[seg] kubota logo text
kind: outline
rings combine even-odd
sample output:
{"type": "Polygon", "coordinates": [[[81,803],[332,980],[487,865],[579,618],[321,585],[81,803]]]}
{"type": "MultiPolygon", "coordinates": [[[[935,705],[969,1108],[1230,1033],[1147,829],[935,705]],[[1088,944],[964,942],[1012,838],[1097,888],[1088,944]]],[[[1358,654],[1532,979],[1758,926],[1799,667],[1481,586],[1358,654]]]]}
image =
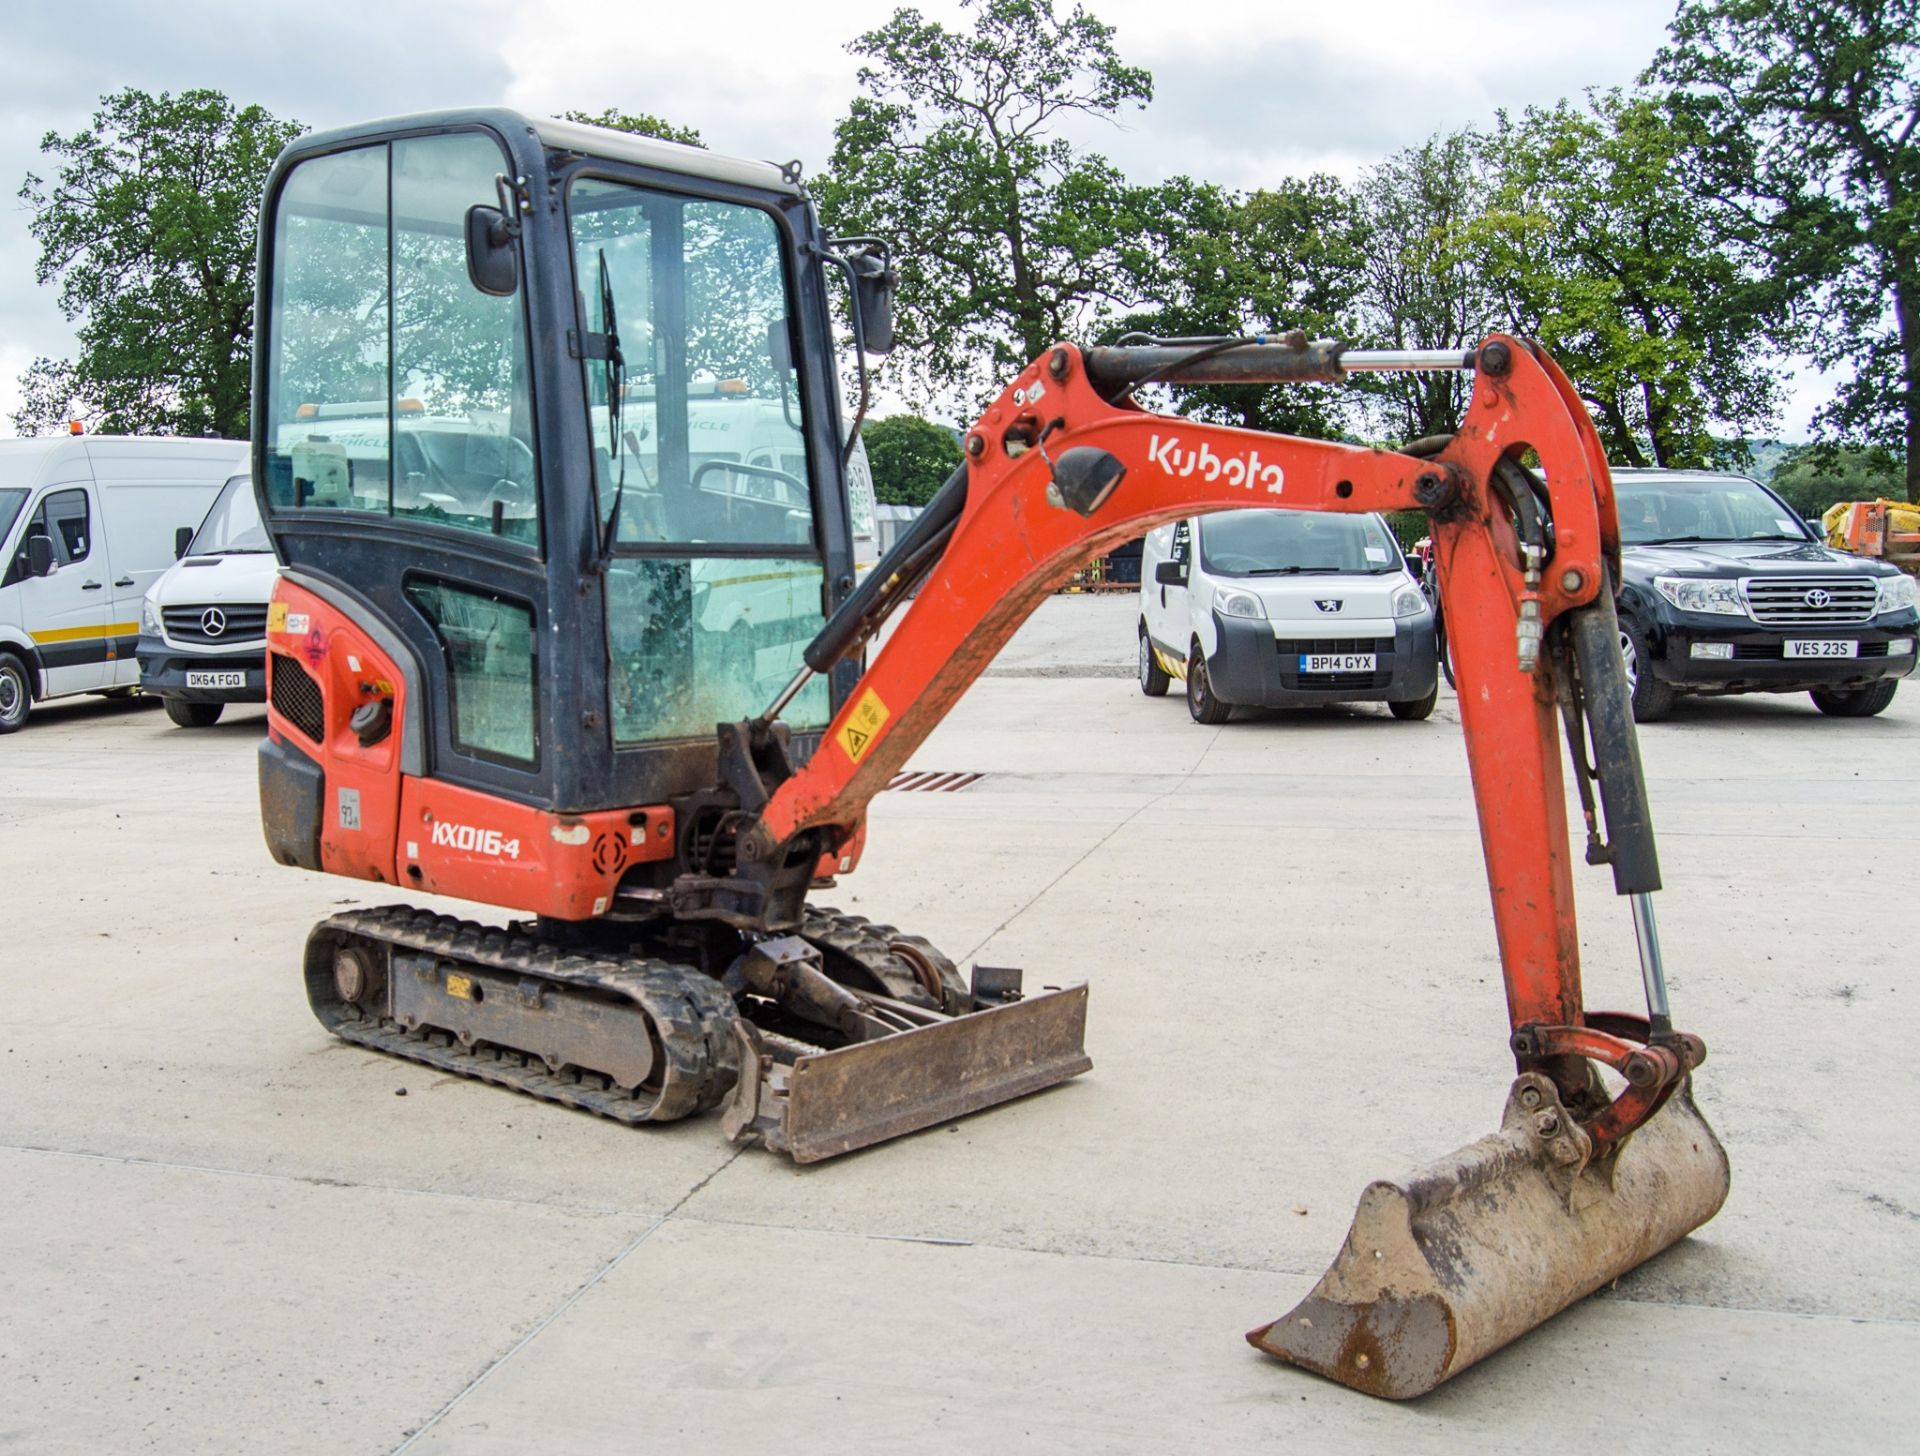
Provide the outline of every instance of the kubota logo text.
{"type": "Polygon", "coordinates": [[[1215,453],[1207,442],[1202,441],[1197,448],[1181,448],[1178,435],[1169,437],[1163,442],[1157,434],[1150,437],[1148,459],[1169,476],[1186,477],[1197,475],[1209,482],[1224,479],[1226,483],[1251,489],[1263,485],[1268,494],[1279,495],[1283,492],[1284,472],[1279,463],[1263,463],[1257,449],[1225,456],[1215,453]]]}
{"type": "Polygon", "coordinates": [[[453,823],[448,821],[437,821],[433,824],[431,840],[434,845],[445,846],[476,854],[516,859],[520,858],[520,842],[518,838],[506,838],[501,831],[453,823]]]}

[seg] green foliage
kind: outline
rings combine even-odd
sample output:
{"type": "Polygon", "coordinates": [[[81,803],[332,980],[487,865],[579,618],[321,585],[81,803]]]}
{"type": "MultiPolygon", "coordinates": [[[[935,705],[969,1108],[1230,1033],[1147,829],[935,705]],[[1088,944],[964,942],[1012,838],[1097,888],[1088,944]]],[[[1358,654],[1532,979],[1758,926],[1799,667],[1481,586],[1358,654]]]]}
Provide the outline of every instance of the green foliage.
{"type": "Polygon", "coordinates": [[[705,144],[697,129],[680,127],[650,113],[627,113],[617,108],[609,108],[597,113],[573,110],[562,113],[563,120],[704,148],[705,144]]]}
{"type": "Polygon", "coordinates": [[[861,431],[872,473],[877,500],[882,504],[924,506],[964,457],[952,429],[914,415],[897,415],[865,423],[861,431]]]}
{"type": "Polygon", "coordinates": [[[237,107],[218,91],[200,90],[156,95],[130,89],[103,98],[89,126],[71,136],[46,133],[40,150],[60,163],[52,184],[30,174],[18,194],[33,213],[29,229],[41,248],[35,275],[42,284],[58,280],[63,314],[78,321],[79,357],[72,362],[37,359],[22,381],[26,401],[13,422],[22,433],[61,427],[76,412],[98,430],[243,437],[248,431],[256,212],[272,158],[301,130],[255,106],[237,107]]]}
{"type": "Polygon", "coordinates": [[[1794,449],[1773,473],[1770,485],[1804,517],[1818,517],[1837,501],[1905,499],[1905,463],[1894,453],[1878,447],[1858,448],[1818,444],[1794,449]]]}
{"type": "Polygon", "coordinates": [[[1674,87],[1672,105],[1691,114],[1708,140],[1700,184],[1742,210],[1754,242],[1768,251],[1774,275],[1789,284],[1814,321],[1814,358],[1825,367],[1847,367],[1850,375],[1819,422],[1828,437],[1884,446],[1904,453],[1908,493],[1920,494],[1920,0],[1684,0],[1649,75],[1674,87]]]}
{"type": "MultiPolygon", "coordinates": [[[[1350,336],[1366,252],[1355,201],[1336,177],[1316,174],[1243,195],[1178,177],[1159,189],[1161,201],[1148,232],[1158,261],[1153,287],[1162,304],[1151,311],[1133,314],[1107,331],[1112,336],[1135,330],[1165,337],[1276,334],[1298,329],[1311,337],[1350,336]]],[[[1328,386],[1211,386],[1175,390],[1180,411],[1194,417],[1251,429],[1320,437],[1342,434],[1344,389],[1328,386]]]]}
{"type": "Polygon", "coordinates": [[[1132,302],[1134,282],[1149,261],[1138,238],[1156,214],[1153,190],[1133,187],[1104,158],[1079,152],[1054,130],[1062,120],[1111,116],[1152,97],[1150,75],[1118,60],[1109,28],[1077,6],[1063,18],[1051,0],[968,0],[973,25],[959,32],[905,8],[848,47],[862,61],[858,95],[837,128],[829,172],[817,189],[823,216],[836,233],[881,235],[894,242],[901,269],[894,370],[920,398],[936,393],[980,396],[1057,339],[1082,337],[1103,312],[1132,302]]]}
{"type": "MultiPolygon", "coordinates": [[[[1363,173],[1355,191],[1364,252],[1359,316],[1365,343],[1393,349],[1468,348],[1495,325],[1498,307],[1471,246],[1471,230],[1489,203],[1484,137],[1467,129],[1404,150],[1363,173]]],[[[1386,374],[1366,383],[1378,432],[1397,442],[1454,431],[1466,410],[1471,380],[1463,372],[1433,372],[1386,374]]]]}
{"type": "Polygon", "coordinates": [[[1732,426],[1740,438],[1769,426],[1782,400],[1779,372],[1765,346],[1787,342],[1786,290],[1752,266],[1731,229],[1732,212],[1700,196],[1692,176],[1698,126],[1684,113],[1676,117],[1656,101],[1615,91],[1590,96],[1585,107],[1530,108],[1517,119],[1503,114],[1487,149],[1495,180],[1488,211],[1471,226],[1483,277],[1496,287],[1515,332],[1540,339],[1586,398],[1611,458],[1624,464],[1700,467],[1725,450],[1708,431],[1713,421],[1732,426]]]}

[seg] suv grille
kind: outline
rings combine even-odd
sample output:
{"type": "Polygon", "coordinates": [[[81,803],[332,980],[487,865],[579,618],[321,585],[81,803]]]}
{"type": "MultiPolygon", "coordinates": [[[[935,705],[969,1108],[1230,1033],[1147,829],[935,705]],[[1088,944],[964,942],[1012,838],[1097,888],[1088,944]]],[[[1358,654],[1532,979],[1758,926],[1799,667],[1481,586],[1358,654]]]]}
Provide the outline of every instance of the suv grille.
{"type": "Polygon", "coordinates": [[[266,604],[197,604],[162,607],[162,620],[167,635],[176,641],[200,644],[245,645],[262,640],[266,634],[266,604]]]}
{"type": "Polygon", "coordinates": [[[1878,596],[1877,579],[1869,577],[1793,577],[1744,578],[1742,588],[1754,620],[1763,625],[1830,625],[1864,623],[1873,617],[1878,596]]]}
{"type": "Polygon", "coordinates": [[[294,658],[273,653],[270,657],[270,702],[274,712],[316,744],[323,741],[325,724],[323,696],[319,685],[294,658]]]}

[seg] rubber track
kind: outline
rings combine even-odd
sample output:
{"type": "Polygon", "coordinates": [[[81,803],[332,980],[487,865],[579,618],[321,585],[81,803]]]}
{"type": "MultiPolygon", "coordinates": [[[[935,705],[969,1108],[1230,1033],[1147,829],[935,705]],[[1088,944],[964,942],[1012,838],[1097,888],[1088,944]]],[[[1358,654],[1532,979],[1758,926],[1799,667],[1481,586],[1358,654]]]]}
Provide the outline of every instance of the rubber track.
{"type": "Polygon", "coordinates": [[[321,1023],[345,1041],[630,1124],[674,1120],[719,1106],[739,1076],[734,1003],[718,983],[698,971],[669,962],[595,956],[565,950],[519,931],[486,926],[406,906],[337,914],[315,928],[308,942],[307,975],[310,1004],[321,1023]],[[479,1047],[470,1049],[446,1032],[406,1032],[390,1022],[361,1017],[336,998],[328,949],[349,938],[566,986],[587,988],[629,999],[646,1013],[659,1035],[664,1076],[631,1096],[600,1078],[551,1073],[537,1055],[479,1047]]]}
{"type": "Polygon", "coordinates": [[[826,954],[842,956],[856,963],[887,987],[887,994],[914,1004],[932,1005],[932,999],[911,966],[891,950],[894,944],[906,944],[919,952],[938,970],[944,989],[942,1004],[935,1008],[954,1016],[972,1009],[967,988],[954,964],[923,937],[903,934],[891,925],[877,924],[859,915],[848,914],[832,908],[808,906],[798,934],[826,954]]]}

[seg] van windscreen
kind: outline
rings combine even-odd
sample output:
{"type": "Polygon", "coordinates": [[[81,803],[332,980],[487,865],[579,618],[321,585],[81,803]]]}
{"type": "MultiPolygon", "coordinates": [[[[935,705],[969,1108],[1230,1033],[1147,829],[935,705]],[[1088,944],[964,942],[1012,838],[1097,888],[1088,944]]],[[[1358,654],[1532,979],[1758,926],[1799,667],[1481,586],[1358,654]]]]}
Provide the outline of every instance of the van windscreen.
{"type": "Polygon", "coordinates": [[[268,552],[272,547],[261,519],[250,475],[236,475],[227,482],[191,541],[187,554],[198,556],[244,554],[268,552]]]}
{"type": "Polygon", "coordinates": [[[1199,532],[1203,565],[1210,574],[1230,576],[1256,576],[1304,574],[1388,574],[1401,570],[1401,557],[1391,532],[1377,515],[1349,515],[1268,508],[1225,512],[1201,518],[1199,532]]]}
{"type": "Polygon", "coordinates": [[[0,490],[0,541],[3,541],[10,532],[22,506],[28,498],[29,492],[24,489],[10,488],[0,490]]]}

